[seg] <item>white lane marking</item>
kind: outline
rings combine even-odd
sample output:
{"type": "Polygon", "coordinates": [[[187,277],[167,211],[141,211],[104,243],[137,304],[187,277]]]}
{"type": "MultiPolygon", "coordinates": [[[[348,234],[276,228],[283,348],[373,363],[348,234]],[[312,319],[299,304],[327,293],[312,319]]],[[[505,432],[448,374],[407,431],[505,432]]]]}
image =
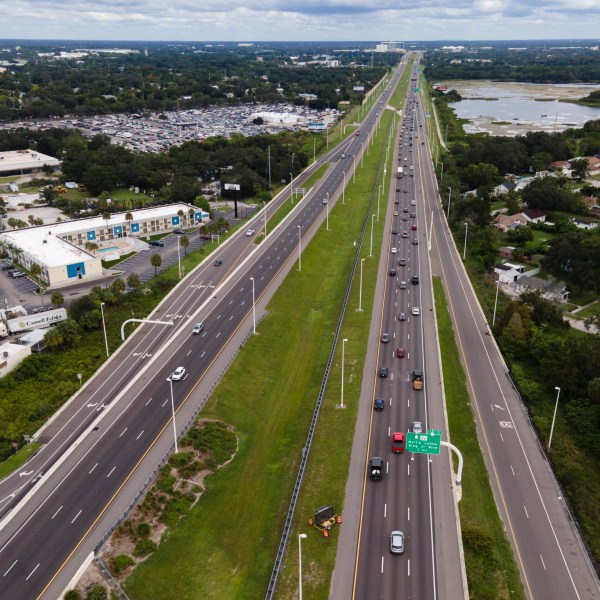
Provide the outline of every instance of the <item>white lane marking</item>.
{"type": "Polygon", "coordinates": [[[204,350],[201,355],[201,359],[206,353],[204,350]]]}
{"type": "Polygon", "coordinates": [[[407,340],[410,340],[410,334],[407,334],[407,340]]]}
{"type": "Polygon", "coordinates": [[[233,315],[231,315],[229,320],[231,321],[233,319],[233,315]]]}
{"type": "Polygon", "coordinates": [[[191,354],[192,350],[189,350],[187,354],[185,355],[188,356],[191,354]]]}
{"type": "Polygon", "coordinates": [[[217,332],[216,338],[220,337],[221,333],[220,331],[218,334],[217,332]]]}
{"type": "Polygon", "coordinates": [[[393,382],[393,374],[394,376],[393,371],[390,375],[390,378],[393,382]]]}
{"type": "Polygon", "coordinates": [[[542,565],[545,571],[546,569],[546,567],[542,556],[540,553],[540,557],[542,564],[542,565]]]}
{"type": "Polygon", "coordinates": [[[161,406],[162,407],[164,407],[167,403],[168,401],[169,403],[169,399],[167,398],[161,406]]]}
{"type": "Polygon", "coordinates": [[[389,462],[386,462],[386,475],[389,471],[389,462]]]}
{"type": "Polygon", "coordinates": [[[144,431],[143,429],[136,438],[136,441],[139,440],[142,435],[143,435],[144,431]]]}
{"type": "Polygon", "coordinates": [[[51,520],[55,518],[59,513],[62,509],[63,507],[62,504],[59,508],[54,514],[51,518],[51,520]]]}
{"type": "Polygon", "coordinates": [[[510,465],[511,471],[514,477],[515,473],[512,465],[510,465]]]}
{"type": "Polygon", "coordinates": [[[245,302],[245,301],[246,300],[242,301],[240,306],[244,306],[245,302]]]}
{"type": "Polygon", "coordinates": [[[18,561],[18,559],[13,562],[13,563],[9,568],[4,574],[3,577],[5,577],[16,564],[18,561]]]}
{"type": "Polygon", "coordinates": [[[95,469],[98,465],[98,463],[96,463],[89,472],[88,474],[90,475],[95,469]]]}
{"type": "Polygon", "coordinates": [[[216,319],[217,320],[219,320],[220,319],[222,315],[220,314],[219,314],[216,319]]]}
{"type": "Polygon", "coordinates": [[[385,503],[384,506],[384,518],[386,518],[387,514],[387,503],[385,503]]]}
{"type": "Polygon", "coordinates": [[[407,564],[407,575],[410,576],[410,559],[408,559],[407,564]]]}
{"type": "Polygon", "coordinates": [[[410,464],[407,464],[407,476],[410,476],[410,464]]]}
{"type": "Polygon", "coordinates": [[[28,581],[32,575],[33,575],[40,565],[40,563],[39,562],[36,566],[27,577],[25,581],[28,581]]]}
{"type": "Polygon", "coordinates": [[[109,473],[108,472],[107,478],[111,476],[111,475],[114,471],[116,468],[116,466],[114,466],[109,473]]]}
{"type": "Polygon", "coordinates": [[[382,556],[381,559],[381,573],[385,572],[384,571],[384,556],[382,556]]]}
{"type": "Polygon", "coordinates": [[[502,441],[503,443],[504,441],[502,434],[501,433],[499,434],[502,441]]]}
{"type": "Polygon", "coordinates": [[[151,398],[146,402],[145,406],[147,406],[152,400],[152,398],[151,398]]]}
{"type": "Polygon", "coordinates": [[[492,412],[494,412],[494,406],[495,405],[491,404],[490,405],[492,412]]]}
{"type": "Polygon", "coordinates": [[[391,426],[388,426],[388,438],[391,434],[391,426]]]}
{"type": "Polygon", "coordinates": [[[128,428],[126,427],[121,433],[119,436],[119,438],[123,436],[127,430],[128,428]]]}
{"type": "Polygon", "coordinates": [[[529,517],[527,509],[525,505],[523,507],[527,518],[529,519],[529,517]]]}
{"type": "Polygon", "coordinates": [[[82,509],[80,509],[80,510],[75,516],[71,522],[72,525],[79,516],[82,512],[82,509]]]}
{"type": "Polygon", "coordinates": [[[410,522],[410,507],[407,507],[408,522],[409,520],[410,522]]]}
{"type": "Polygon", "coordinates": [[[233,300],[230,300],[229,304],[230,306],[233,302],[233,300]]]}

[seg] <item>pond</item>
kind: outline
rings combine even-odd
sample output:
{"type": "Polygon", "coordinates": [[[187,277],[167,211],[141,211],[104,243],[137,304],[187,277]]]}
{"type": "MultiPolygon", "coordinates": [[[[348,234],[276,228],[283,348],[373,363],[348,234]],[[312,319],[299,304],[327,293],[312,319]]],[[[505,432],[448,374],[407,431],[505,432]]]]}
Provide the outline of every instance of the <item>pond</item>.
{"type": "Polygon", "coordinates": [[[462,101],[450,104],[459,117],[470,121],[463,127],[467,133],[488,132],[493,135],[513,136],[536,130],[551,131],[560,131],[571,127],[579,128],[587,121],[600,118],[600,108],[579,105],[563,101],[583,98],[593,91],[600,89],[600,85],[587,85],[565,84],[555,85],[483,81],[461,81],[443,82],[450,89],[455,89],[464,97],[462,101]]]}

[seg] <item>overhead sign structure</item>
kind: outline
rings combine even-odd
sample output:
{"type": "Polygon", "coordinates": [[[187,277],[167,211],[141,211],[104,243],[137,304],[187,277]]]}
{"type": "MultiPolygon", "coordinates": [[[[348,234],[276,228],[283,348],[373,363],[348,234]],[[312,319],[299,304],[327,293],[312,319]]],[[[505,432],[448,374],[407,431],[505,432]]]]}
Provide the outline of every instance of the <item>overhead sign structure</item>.
{"type": "Polygon", "coordinates": [[[441,436],[436,434],[436,435],[431,434],[431,432],[426,434],[424,433],[418,434],[408,431],[406,439],[406,450],[409,452],[416,453],[433,454],[438,455],[440,452],[440,448],[441,436]]]}

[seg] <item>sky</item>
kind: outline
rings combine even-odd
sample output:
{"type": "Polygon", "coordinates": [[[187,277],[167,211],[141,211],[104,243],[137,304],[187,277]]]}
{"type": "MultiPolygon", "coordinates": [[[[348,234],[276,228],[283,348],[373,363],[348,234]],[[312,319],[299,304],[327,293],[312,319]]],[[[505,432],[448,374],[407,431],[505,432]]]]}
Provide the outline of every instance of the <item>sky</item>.
{"type": "Polygon", "coordinates": [[[600,39],[600,0],[279,0],[16,0],[0,0],[0,39],[31,39],[189,41],[284,41],[453,40],[600,39]]]}

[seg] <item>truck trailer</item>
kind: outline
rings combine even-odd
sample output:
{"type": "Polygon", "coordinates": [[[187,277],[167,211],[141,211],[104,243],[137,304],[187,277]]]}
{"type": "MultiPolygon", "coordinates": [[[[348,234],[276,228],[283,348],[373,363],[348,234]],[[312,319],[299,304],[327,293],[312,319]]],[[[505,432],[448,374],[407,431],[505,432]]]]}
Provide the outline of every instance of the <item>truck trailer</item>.
{"type": "MultiPolygon", "coordinates": [[[[33,315],[22,315],[15,318],[6,318],[6,316],[0,317],[0,337],[4,337],[14,334],[35,329],[46,328],[67,319],[67,311],[63,308],[57,309],[33,315]]],[[[8,315],[15,314],[8,311],[3,311],[8,315]]]]}

